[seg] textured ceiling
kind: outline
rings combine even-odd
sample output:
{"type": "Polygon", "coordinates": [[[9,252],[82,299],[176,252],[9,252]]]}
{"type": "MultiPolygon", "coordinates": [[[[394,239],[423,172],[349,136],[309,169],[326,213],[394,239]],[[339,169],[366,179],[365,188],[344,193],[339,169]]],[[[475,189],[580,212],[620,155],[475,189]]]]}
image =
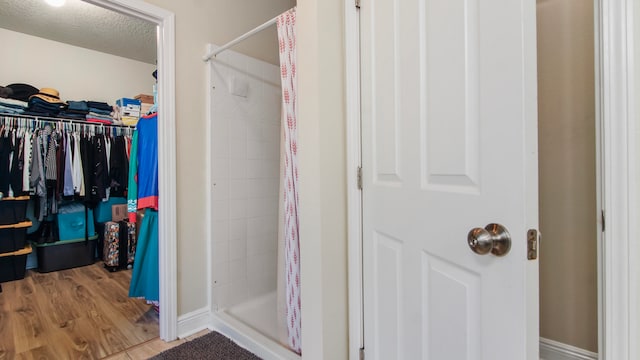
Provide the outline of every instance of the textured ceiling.
{"type": "Polygon", "coordinates": [[[10,30],[119,56],[152,64],[156,64],[156,24],[130,17],[78,0],[66,0],[66,4],[61,7],[53,7],[48,5],[42,0],[2,0],[0,7],[0,27],[10,30]]]}

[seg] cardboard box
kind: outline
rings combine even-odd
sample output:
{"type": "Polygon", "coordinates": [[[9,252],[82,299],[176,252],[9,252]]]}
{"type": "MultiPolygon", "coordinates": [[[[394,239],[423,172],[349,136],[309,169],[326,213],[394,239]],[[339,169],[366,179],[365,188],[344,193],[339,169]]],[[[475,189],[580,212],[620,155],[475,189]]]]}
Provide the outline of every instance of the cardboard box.
{"type": "Polygon", "coordinates": [[[116,105],[121,108],[131,108],[131,107],[140,109],[141,101],[137,99],[123,98],[121,98],[116,100],[116,105]]]}
{"type": "Polygon", "coordinates": [[[121,113],[123,117],[132,117],[139,118],[141,113],[141,111],[139,110],[128,110],[124,109],[126,110],[121,110],[121,113]]]}
{"type": "Polygon", "coordinates": [[[154,103],[154,100],[153,95],[143,94],[139,94],[134,97],[135,99],[140,100],[141,103],[145,103],[152,104],[154,103]]]}
{"type": "Polygon", "coordinates": [[[154,104],[142,103],[141,108],[141,114],[143,115],[147,114],[153,105],[154,104]]]}
{"type": "Polygon", "coordinates": [[[139,117],[141,109],[141,102],[137,99],[123,98],[116,100],[116,104],[120,109],[122,116],[128,116],[139,117]]]}
{"type": "Polygon", "coordinates": [[[117,205],[113,205],[112,208],[112,221],[117,222],[127,219],[128,219],[127,206],[127,204],[119,204],[117,205]]]}
{"type": "Polygon", "coordinates": [[[129,126],[136,126],[139,119],[139,117],[127,116],[122,116],[121,121],[122,119],[123,124],[129,126]]]}
{"type": "Polygon", "coordinates": [[[109,221],[111,221],[112,217],[112,209],[113,205],[122,205],[127,203],[127,199],[123,197],[117,197],[111,196],[108,201],[101,201],[95,209],[94,214],[94,218],[96,223],[103,223],[109,221]]]}

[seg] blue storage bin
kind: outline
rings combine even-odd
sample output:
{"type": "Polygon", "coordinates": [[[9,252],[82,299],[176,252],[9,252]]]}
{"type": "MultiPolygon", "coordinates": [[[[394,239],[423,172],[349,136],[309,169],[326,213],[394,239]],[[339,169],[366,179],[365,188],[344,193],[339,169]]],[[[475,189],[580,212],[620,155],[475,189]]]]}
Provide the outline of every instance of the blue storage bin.
{"type": "Polygon", "coordinates": [[[95,222],[99,223],[103,223],[112,220],[112,205],[127,204],[127,199],[123,197],[110,197],[108,201],[101,201],[97,206],[95,210],[94,216],[95,222]]]}
{"type": "MultiPolygon", "coordinates": [[[[59,241],[85,239],[85,209],[84,205],[77,203],[70,204],[60,207],[56,219],[59,232],[59,241]]],[[[92,209],[88,209],[87,220],[88,218],[87,231],[88,237],[94,237],[96,234],[95,230],[93,213],[92,209]]]]}

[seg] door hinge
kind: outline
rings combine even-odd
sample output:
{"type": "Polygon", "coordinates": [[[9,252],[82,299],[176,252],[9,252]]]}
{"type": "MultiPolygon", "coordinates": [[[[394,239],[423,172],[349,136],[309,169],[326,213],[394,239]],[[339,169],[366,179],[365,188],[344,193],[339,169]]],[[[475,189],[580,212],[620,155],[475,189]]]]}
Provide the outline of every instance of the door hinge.
{"type": "Polygon", "coordinates": [[[601,210],[601,231],[604,232],[605,232],[605,211],[603,210],[601,210]]]}
{"type": "Polygon", "coordinates": [[[365,347],[360,348],[359,353],[359,360],[363,360],[365,359],[365,355],[364,348],[365,347]]]}
{"type": "Polygon", "coordinates": [[[360,191],[361,190],[363,189],[362,176],[362,167],[359,166],[357,169],[357,187],[360,191]]]}
{"type": "Polygon", "coordinates": [[[538,257],[538,240],[539,238],[538,231],[534,229],[531,229],[527,231],[527,259],[530,260],[536,260],[538,257]]]}
{"type": "Polygon", "coordinates": [[[355,0],[355,4],[356,8],[360,8],[361,4],[361,0],[355,0]]]}

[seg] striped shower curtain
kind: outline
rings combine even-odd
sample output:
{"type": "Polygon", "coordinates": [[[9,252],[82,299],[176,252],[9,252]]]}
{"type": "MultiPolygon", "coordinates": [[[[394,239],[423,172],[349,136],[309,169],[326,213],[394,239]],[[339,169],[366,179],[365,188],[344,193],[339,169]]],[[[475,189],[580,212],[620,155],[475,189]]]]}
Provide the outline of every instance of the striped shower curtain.
{"type": "Polygon", "coordinates": [[[280,64],[281,72],[283,132],[281,167],[283,171],[281,181],[281,211],[283,222],[280,233],[284,244],[283,266],[279,267],[283,272],[284,297],[281,302],[281,306],[286,324],[286,338],[288,347],[297,353],[301,353],[300,251],[298,208],[298,191],[297,130],[297,87],[296,64],[296,38],[295,31],[296,13],[294,8],[278,16],[277,23],[280,64]]]}

